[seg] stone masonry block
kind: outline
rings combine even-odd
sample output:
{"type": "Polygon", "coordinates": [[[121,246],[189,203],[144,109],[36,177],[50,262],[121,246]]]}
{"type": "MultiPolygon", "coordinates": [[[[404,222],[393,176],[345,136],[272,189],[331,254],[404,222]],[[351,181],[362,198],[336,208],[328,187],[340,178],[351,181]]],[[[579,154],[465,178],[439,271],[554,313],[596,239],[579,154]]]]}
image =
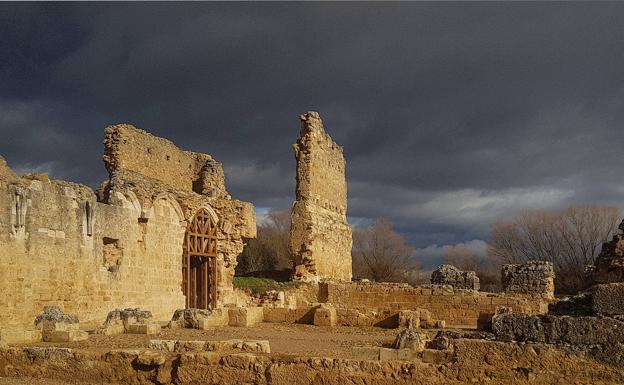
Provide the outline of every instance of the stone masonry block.
{"type": "Polygon", "coordinates": [[[67,342],[82,341],[88,339],[88,333],[84,331],[78,330],[66,330],[64,331],[45,331],[42,333],[43,341],[48,342],[67,342]]]}
{"type": "Polygon", "coordinates": [[[323,304],[315,310],[314,317],[314,326],[327,326],[332,327],[336,326],[337,322],[337,318],[336,309],[332,306],[327,304],[323,304]]]}
{"type": "Polygon", "coordinates": [[[158,334],[161,330],[160,324],[152,323],[147,323],[145,324],[132,324],[127,326],[126,332],[130,334],[145,334],[149,335],[158,334]]]}
{"type": "Polygon", "coordinates": [[[247,307],[245,308],[232,308],[228,309],[229,321],[229,326],[249,327],[254,326],[258,323],[262,322],[264,317],[262,307],[247,307]]]}

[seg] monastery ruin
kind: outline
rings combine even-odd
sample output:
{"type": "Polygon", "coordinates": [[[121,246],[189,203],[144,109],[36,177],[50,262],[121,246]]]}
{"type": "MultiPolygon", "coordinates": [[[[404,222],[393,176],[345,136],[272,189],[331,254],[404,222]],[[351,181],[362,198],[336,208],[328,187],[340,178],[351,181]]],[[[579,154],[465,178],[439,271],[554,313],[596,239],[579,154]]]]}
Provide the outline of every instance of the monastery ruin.
{"type": "Polygon", "coordinates": [[[430,284],[417,285],[352,280],[352,231],[347,219],[346,164],[342,148],[329,136],[318,113],[310,112],[300,115],[300,136],[295,145],[296,189],[291,214],[290,244],[293,263],[292,282],[272,292],[254,293],[233,287],[236,260],[248,240],[256,237],[256,219],[253,204],[231,198],[227,191],[223,166],[209,155],[178,149],[173,143],[126,124],[105,128],[103,161],[110,177],[96,189],[70,182],[50,179],[46,174],[16,175],[0,157],[0,338],[0,385],[3,378],[37,381],[43,378],[79,384],[344,384],[467,384],[624,384],[624,276],[622,266],[624,235],[620,233],[604,246],[595,266],[588,269],[588,290],[568,298],[555,298],[553,264],[541,261],[503,266],[501,274],[503,289],[500,293],[483,292],[476,274],[443,264],[432,275],[430,284]]]}

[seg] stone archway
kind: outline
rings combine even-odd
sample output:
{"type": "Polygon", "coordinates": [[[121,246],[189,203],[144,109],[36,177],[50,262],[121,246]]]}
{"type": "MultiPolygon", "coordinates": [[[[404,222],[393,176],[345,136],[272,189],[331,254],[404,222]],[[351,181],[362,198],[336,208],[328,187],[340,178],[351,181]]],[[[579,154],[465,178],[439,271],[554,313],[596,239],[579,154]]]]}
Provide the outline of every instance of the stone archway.
{"type": "Polygon", "coordinates": [[[196,214],[188,224],[183,243],[183,258],[182,262],[183,278],[182,288],[186,299],[186,308],[212,309],[216,306],[217,296],[216,274],[217,240],[217,222],[215,213],[202,208],[196,214]]]}

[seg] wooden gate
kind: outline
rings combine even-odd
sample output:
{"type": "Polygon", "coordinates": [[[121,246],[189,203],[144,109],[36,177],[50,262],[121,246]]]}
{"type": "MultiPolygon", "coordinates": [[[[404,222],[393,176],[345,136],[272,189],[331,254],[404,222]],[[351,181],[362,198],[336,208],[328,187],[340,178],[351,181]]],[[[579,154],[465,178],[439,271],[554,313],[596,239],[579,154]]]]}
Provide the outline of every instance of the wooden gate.
{"type": "Polygon", "coordinates": [[[189,224],[184,238],[182,263],[183,277],[182,289],[186,299],[186,308],[213,309],[216,304],[216,284],[217,228],[215,220],[205,209],[201,209],[189,224]]]}

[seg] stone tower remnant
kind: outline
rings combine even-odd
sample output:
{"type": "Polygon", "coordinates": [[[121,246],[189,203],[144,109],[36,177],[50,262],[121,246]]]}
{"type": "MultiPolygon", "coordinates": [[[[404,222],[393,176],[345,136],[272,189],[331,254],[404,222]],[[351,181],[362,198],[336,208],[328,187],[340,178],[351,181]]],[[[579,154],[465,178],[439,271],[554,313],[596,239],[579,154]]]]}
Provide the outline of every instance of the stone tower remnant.
{"type": "Polygon", "coordinates": [[[335,143],[331,137],[325,132],[322,120],[317,112],[308,112],[300,116],[301,124],[300,139],[293,146],[297,163],[296,182],[296,199],[292,208],[291,219],[290,245],[294,264],[293,279],[314,282],[324,279],[350,281],[352,276],[352,230],[346,219],[347,203],[347,188],[345,174],[345,160],[342,147],[335,143]]]}

